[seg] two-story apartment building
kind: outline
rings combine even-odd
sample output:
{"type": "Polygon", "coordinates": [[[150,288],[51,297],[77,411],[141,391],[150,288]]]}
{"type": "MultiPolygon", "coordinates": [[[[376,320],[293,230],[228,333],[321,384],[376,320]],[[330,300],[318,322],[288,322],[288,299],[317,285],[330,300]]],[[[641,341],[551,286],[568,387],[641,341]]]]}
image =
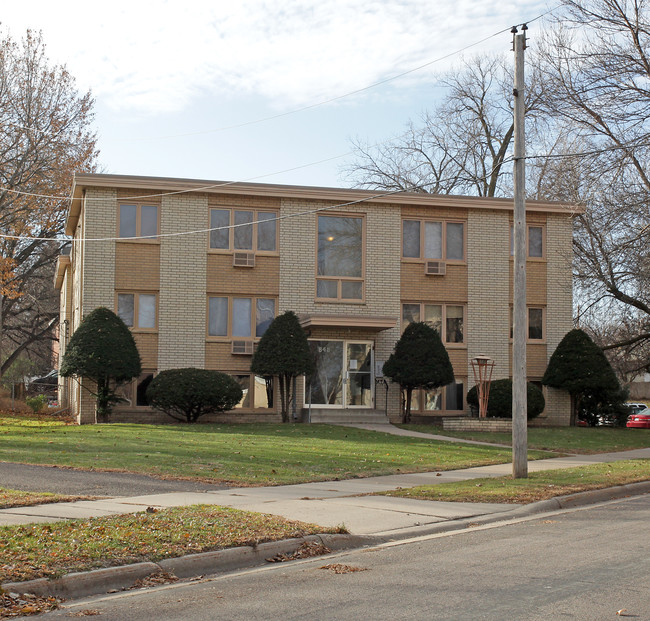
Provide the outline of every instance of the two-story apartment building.
{"type": "MultiPolygon", "coordinates": [[[[400,388],[381,380],[382,367],[400,334],[410,321],[427,321],[439,331],[454,367],[455,382],[440,391],[417,391],[413,406],[413,420],[468,415],[465,395],[474,382],[469,361],[480,353],[495,359],[494,379],[511,375],[512,253],[513,200],[340,189],[93,174],[76,176],[66,231],[72,237],[71,254],[60,256],[55,283],[61,292],[61,353],[83,317],[99,305],[114,309],[132,329],[143,363],[143,375],[121,390],[125,401],[115,408],[114,421],[153,421],[166,419],[146,406],[144,395],[148,382],[160,370],[190,366],[220,370],[233,375],[244,389],[244,398],[234,411],[219,416],[219,420],[280,420],[273,380],[249,373],[254,345],[276,314],[294,310],[308,334],[316,364],[314,376],[299,380],[296,413],[302,420],[360,420],[386,410],[391,421],[400,419],[400,388]]],[[[572,210],[558,203],[527,202],[528,379],[539,381],[557,344],[572,325],[571,261],[572,210]]],[[[61,380],[60,397],[81,423],[95,422],[94,399],[77,380],[61,380]]],[[[570,399],[562,391],[546,391],[547,407],[540,420],[550,424],[568,424],[570,399]]]]}

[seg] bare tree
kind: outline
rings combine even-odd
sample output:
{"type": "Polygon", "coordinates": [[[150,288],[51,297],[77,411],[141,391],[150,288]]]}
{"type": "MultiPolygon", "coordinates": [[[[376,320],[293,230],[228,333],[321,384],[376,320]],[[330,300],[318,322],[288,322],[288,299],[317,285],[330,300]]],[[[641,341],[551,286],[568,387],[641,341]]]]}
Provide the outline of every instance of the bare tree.
{"type": "Polygon", "coordinates": [[[540,56],[540,66],[548,87],[543,111],[557,120],[586,155],[564,167],[564,178],[572,177],[574,183],[555,188],[550,175],[544,180],[545,192],[550,198],[578,199],[587,205],[586,213],[577,218],[574,238],[575,274],[584,306],[607,309],[590,315],[592,322],[606,317],[604,323],[590,327],[601,336],[600,342],[608,350],[622,349],[618,354],[612,350],[612,358],[629,353],[632,366],[649,368],[648,346],[650,342],[650,178],[648,171],[650,162],[650,65],[650,16],[646,0],[564,0],[565,11],[547,37],[540,56]],[[610,329],[613,322],[622,329],[610,329]]]}
{"type": "MultiPolygon", "coordinates": [[[[508,194],[511,190],[511,167],[505,166],[514,133],[512,106],[512,69],[504,56],[474,57],[465,61],[460,69],[445,76],[441,81],[447,88],[447,94],[439,106],[423,115],[419,124],[411,122],[404,133],[393,140],[378,146],[370,146],[357,139],[354,143],[357,158],[343,171],[347,178],[362,187],[412,191],[423,191],[441,194],[454,192],[482,196],[494,196],[508,194]]],[[[532,71],[529,78],[526,95],[526,105],[531,131],[535,131],[538,120],[536,111],[544,91],[537,71],[532,71]]]]}
{"type": "Polygon", "coordinates": [[[74,171],[91,172],[95,170],[97,156],[96,137],[90,126],[93,119],[93,100],[90,93],[79,94],[73,79],[64,67],[50,65],[41,36],[28,31],[19,43],[6,34],[0,42],[0,241],[0,327],[2,354],[0,358],[0,376],[24,352],[42,339],[52,339],[52,330],[58,319],[58,306],[52,284],[54,265],[61,243],[58,239],[63,232],[69,193],[74,171]]]}

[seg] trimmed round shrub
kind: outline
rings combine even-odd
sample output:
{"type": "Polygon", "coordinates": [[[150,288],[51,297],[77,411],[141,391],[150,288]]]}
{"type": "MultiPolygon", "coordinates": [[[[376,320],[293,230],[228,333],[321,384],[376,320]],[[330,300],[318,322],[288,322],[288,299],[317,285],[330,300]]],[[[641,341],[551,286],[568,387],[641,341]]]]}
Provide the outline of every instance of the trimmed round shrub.
{"type": "Polygon", "coordinates": [[[242,398],[243,394],[242,389],[235,379],[224,373],[216,371],[193,368],[183,368],[163,371],[152,380],[147,389],[146,396],[149,405],[165,413],[176,420],[192,423],[205,414],[221,412],[233,409],[242,398]]]}
{"type": "MultiPolygon", "coordinates": [[[[512,379],[500,379],[491,382],[487,412],[487,417],[512,418],[512,379]]],[[[545,400],[541,389],[533,383],[527,382],[527,415],[528,419],[536,418],[544,409],[545,405],[545,400]]],[[[477,387],[475,386],[467,393],[467,404],[478,409],[479,407],[477,387]]]]}

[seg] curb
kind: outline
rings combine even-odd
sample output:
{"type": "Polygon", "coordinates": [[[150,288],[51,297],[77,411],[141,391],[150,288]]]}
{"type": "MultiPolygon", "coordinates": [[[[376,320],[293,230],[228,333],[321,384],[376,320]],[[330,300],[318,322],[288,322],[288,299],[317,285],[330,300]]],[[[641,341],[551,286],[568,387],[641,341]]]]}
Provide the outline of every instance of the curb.
{"type": "Polygon", "coordinates": [[[264,543],[254,546],[245,546],[161,560],[157,563],[147,562],[68,574],[56,579],[43,578],[22,582],[2,583],[0,588],[6,592],[27,593],[39,596],[52,596],[67,599],[76,599],[131,588],[136,580],[143,579],[153,574],[164,572],[171,573],[182,579],[227,572],[266,564],[266,559],[278,555],[290,555],[306,542],[322,543],[333,552],[348,549],[359,548],[426,535],[460,530],[476,526],[530,516],[541,513],[573,508],[621,498],[650,493],[650,480],[621,486],[571,494],[516,507],[509,511],[449,521],[425,527],[413,527],[371,535],[324,534],[264,543]]]}
{"type": "Polygon", "coordinates": [[[371,543],[370,538],[361,536],[330,534],[323,534],[263,543],[255,546],[244,546],[166,559],[156,562],[144,562],[83,572],[73,573],[54,579],[42,578],[21,582],[3,583],[0,588],[7,592],[26,593],[44,597],[52,596],[67,599],[74,599],[132,588],[136,580],[143,579],[153,574],[164,572],[171,573],[182,579],[209,574],[217,574],[265,564],[266,559],[281,554],[292,555],[304,542],[320,542],[332,551],[362,547],[371,543]]]}

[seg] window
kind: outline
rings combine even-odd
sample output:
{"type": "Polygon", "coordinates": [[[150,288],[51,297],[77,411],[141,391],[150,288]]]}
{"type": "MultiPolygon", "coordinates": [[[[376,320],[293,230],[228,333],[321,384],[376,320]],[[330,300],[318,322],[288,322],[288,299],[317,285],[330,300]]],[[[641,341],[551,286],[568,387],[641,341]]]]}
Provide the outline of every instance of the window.
{"type": "Polygon", "coordinates": [[[210,212],[210,228],[209,247],[216,250],[233,251],[275,252],[277,248],[277,212],[246,210],[237,210],[225,208],[212,208],[210,212]]]}
{"type": "Polygon", "coordinates": [[[246,338],[261,337],[275,317],[275,299],[245,297],[211,296],[208,300],[208,337],[219,337],[246,338]]]}
{"type": "Polygon", "coordinates": [[[116,394],[122,400],[116,405],[119,407],[144,407],[149,406],[146,397],[146,390],[153,379],[155,374],[155,370],[145,370],[139,377],[129,382],[116,387],[116,394]]]}
{"type": "MultiPolygon", "coordinates": [[[[438,412],[455,412],[464,410],[464,390],[465,380],[460,378],[448,385],[435,390],[431,390],[417,389],[412,391],[411,411],[426,414],[432,414],[438,412]]],[[[402,397],[405,402],[407,392],[403,391],[402,397]]]]}
{"type": "MultiPolygon", "coordinates": [[[[534,259],[543,258],[545,255],[545,238],[544,231],[545,227],[541,225],[527,225],[527,257],[534,259]]],[[[510,246],[510,250],[511,256],[514,256],[514,225],[511,225],[510,246]]]]}
{"type": "Polygon", "coordinates": [[[316,299],[321,299],[347,301],[361,301],[363,297],[363,268],[364,226],[362,217],[332,216],[318,216],[316,299]]]}
{"type": "Polygon", "coordinates": [[[158,232],[158,206],[154,205],[140,204],[119,204],[119,238],[143,238],[149,240],[156,239],[158,232]]]}
{"type": "Polygon", "coordinates": [[[402,305],[402,331],[411,323],[422,321],[426,323],[436,330],[440,335],[443,343],[450,344],[464,344],[464,315],[465,307],[461,305],[435,304],[423,303],[406,303],[402,305]]]}
{"type": "Polygon", "coordinates": [[[451,261],[465,261],[464,230],[465,226],[463,222],[455,222],[420,220],[403,220],[402,243],[402,257],[408,259],[437,259],[451,261]]]}
{"type": "Polygon", "coordinates": [[[259,376],[252,374],[232,374],[233,378],[238,382],[242,389],[243,395],[241,401],[236,405],[234,409],[272,409],[274,405],[274,378],[270,376],[266,377],[259,376]]]}
{"type": "Polygon", "coordinates": [[[156,294],[148,293],[117,293],[117,313],[127,326],[131,328],[143,330],[152,330],[156,328],[157,322],[156,294]]]}
{"type": "MultiPolygon", "coordinates": [[[[545,309],[542,307],[527,307],[527,341],[543,341],[545,338],[545,309]]],[[[513,339],[513,310],[511,307],[510,326],[510,339],[513,339]]]]}

